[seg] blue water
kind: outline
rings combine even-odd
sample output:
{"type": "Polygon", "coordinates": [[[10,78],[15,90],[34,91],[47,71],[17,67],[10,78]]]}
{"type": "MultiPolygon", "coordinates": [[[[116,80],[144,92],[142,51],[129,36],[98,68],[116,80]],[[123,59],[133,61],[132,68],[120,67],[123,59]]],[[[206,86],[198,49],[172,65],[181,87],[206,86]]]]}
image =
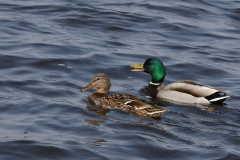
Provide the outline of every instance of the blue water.
{"type": "Polygon", "coordinates": [[[240,0],[225,1],[221,0],[178,0],[162,1],[146,0],[112,1],[108,0],[96,1],[58,0],[60,1],[46,0],[35,1],[31,0],[0,0],[0,159],[36,160],[41,159],[88,159],[115,159],[120,160],[131,159],[142,160],[146,159],[187,160],[236,160],[240,159],[240,59],[240,0]],[[230,98],[225,101],[223,105],[210,105],[208,109],[195,106],[180,105],[155,99],[148,99],[142,90],[150,82],[150,77],[147,73],[131,72],[130,64],[143,63],[149,57],[156,57],[164,62],[167,74],[164,81],[164,85],[181,80],[191,80],[208,85],[229,90],[230,98]],[[81,93],[80,90],[87,85],[95,74],[100,72],[107,74],[111,80],[112,86],[110,93],[124,92],[133,94],[166,107],[169,111],[158,120],[138,117],[120,110],[107,110],[92,106],[88,102],[88,96],[92,94],[95,89],[81,93]]]}

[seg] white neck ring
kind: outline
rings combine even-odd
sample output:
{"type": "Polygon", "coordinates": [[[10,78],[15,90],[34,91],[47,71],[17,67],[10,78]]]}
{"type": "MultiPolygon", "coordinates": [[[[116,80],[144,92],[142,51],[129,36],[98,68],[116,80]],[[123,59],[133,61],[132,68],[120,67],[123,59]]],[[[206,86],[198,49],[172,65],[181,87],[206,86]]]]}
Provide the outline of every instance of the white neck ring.
{"type": "Polygon", "coordinates": [[[155,85],[160,85],[160,83],[154,83],[150,81],[150,84],[155,85]]]}

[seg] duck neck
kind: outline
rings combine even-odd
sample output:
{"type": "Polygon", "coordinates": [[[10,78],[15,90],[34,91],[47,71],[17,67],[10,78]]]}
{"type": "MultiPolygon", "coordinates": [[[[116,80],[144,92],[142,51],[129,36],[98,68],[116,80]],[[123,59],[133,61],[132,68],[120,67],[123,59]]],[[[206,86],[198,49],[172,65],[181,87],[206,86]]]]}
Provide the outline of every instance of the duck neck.
{"type": "Polygon", "coordinates": [[[147,88],[147,89],[152,97],[156,97],[159,91],[158,90],[159,86],[162,86],[162,82],[161,84],[155,84],[151,82],[150,82],[147,88]]]}
{"type": "Polygon", "coordinates": [[[163,76],[163,77],[159,79],[154,79],[152,76],[152,79],[149,84],[148,87],[149,93],[150,91],[151,96],[155,96],[153,97],[157,96],[159,87],[163,87],[163,81],[165,76],[163,76]]]}
{"type": "Polygon", "coordinates": [[[101,87],[97,87],[97,89],[96,93],[107,94],[108,94],[110,87],[111,86],[107,87],[103,87],[105,88],[101,87]]]}

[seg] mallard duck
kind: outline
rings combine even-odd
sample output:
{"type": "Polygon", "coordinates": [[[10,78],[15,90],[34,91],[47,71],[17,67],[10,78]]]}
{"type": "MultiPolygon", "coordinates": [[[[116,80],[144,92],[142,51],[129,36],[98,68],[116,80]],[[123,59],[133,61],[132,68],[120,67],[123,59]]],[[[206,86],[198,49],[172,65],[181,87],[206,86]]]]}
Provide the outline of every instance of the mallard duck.
{"type": "Polygon", "coordinates": [[[205,85],[192,81],[186,80],[173,83],[168,85],[164,87],[163,84],[164,79],[166,74],[165,68],[163,64],[159,59],[155,58],[148,58],[143,64],[139,64],[131,65],[131,67],[136,68],[131,71],[143,71],[150,74],[152,78],[147,88],[151,95],[152,96],[172,101],[183,103],[207,104],[214,103],[221,103],[227,98],[231,96],[226,96],[225,89],[215,88],[205,85]]]}
{"type": "Polygon", "coordinates": [[[80,91],[83,92],[89,90],[93,88],[97,88],[97,91],[90,96],[89,98],[89,102],[95,105],[100,106],[107,109],[121,109],[128,112],[135,114],[139,116],[156,118],[160,117],[163,113],[167,111],[167,109],[160,108],[152,106],[150,103],[145,100],[131,94],[125,93],[114,94],[108,95],[111,85],[110,78],[109,80],[108,76],[103,73],[97,73],[93,78],[89,84],[84,88],[80,91]]]}

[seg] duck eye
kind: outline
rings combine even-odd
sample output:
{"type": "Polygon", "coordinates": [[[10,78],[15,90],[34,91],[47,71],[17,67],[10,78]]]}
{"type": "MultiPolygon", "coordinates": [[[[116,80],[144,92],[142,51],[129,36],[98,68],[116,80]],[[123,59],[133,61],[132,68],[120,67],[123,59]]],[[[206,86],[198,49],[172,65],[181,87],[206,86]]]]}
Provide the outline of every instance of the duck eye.
{"type": "Polygon", "coordinates": [[[150,65],[153,65],[152,61],[151,63],[150,61],[150,65]]]}
{"type": "Polygon", "coordinates": [[[97,78],[97,80],[100,80],[100,78],[97,78]]]}

